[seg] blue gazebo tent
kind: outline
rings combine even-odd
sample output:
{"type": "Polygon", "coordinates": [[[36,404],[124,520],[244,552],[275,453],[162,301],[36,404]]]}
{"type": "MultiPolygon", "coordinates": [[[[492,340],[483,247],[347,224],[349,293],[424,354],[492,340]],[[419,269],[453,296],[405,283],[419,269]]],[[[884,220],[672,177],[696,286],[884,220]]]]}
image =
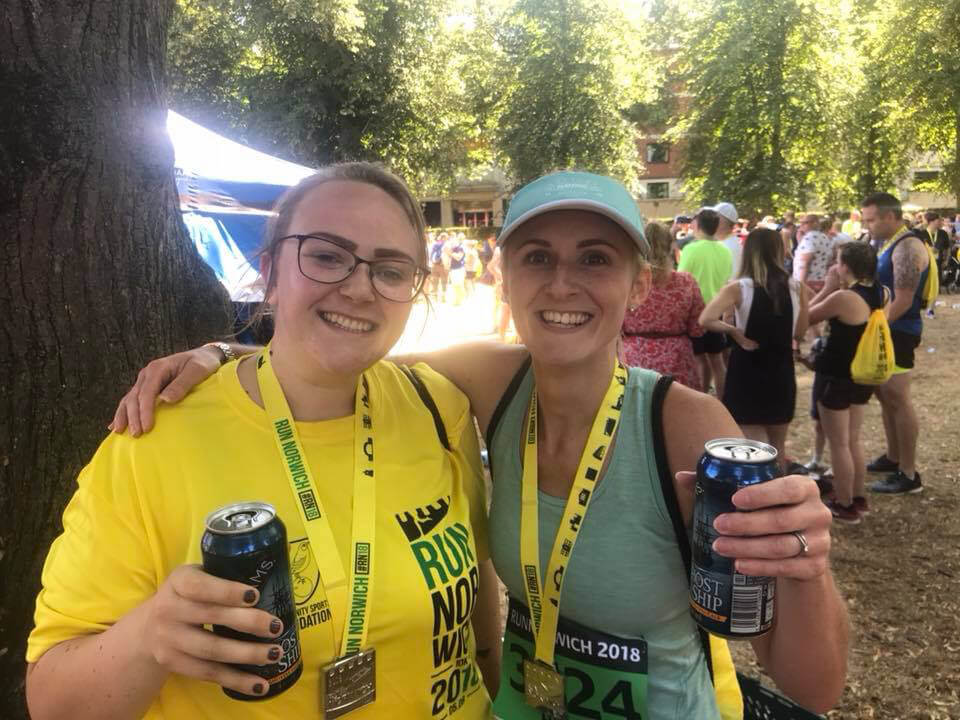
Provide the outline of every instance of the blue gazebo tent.
{"type": "Polygon", "coordinates": [[[256,302],[262,299],[256,268],[250,265],[262,239],[270,208],[280,194],[303,178],[314,173],[312,169],[265,154],[223,137],[170,110],[167,116],[167,130],[174,148],[176,180],[184,223],[200,254],[227,289],[235,302],[256,302]]]}

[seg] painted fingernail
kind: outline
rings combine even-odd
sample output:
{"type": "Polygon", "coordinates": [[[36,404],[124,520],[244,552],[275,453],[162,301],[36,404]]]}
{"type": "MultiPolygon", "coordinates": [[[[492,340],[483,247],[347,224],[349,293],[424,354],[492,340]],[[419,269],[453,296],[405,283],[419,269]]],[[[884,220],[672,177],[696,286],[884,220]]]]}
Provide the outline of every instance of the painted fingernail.
{"type": "Polygon", "coordinates": [[[270,661],[274,661],[278,660],[281,655],[282,651],[280,647],[275,646],[270,649],[268,653],[268,658],[270,661]]]}
{"type": "Polygon", "coordinates": [[[271,621],[269,628],[271,633],[275,635],[280,633],[282,628],[282,624],[279,619],[275,619],[271,621]]]}
{"type": "Polygon", "coordinates": [[[252,688],[255,695],[260,695],[264,693],[264,687],[263,683],[255,683],[252,688]]]}
{"type": "Polygon", "coordinates": [[[244,594],[243,599],[245,603],[249,604],[253,604],[256,600],[256,593],[253,589],[248,589],[244,594]]]}

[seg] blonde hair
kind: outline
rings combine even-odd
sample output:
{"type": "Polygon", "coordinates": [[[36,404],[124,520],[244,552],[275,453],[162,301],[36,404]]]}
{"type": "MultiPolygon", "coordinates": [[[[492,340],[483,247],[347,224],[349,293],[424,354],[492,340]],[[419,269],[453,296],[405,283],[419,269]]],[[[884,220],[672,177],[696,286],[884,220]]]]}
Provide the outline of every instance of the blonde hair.
{"type": "Polygon", "coordinates": [[[672,235],[667,227],[656,221],[645,224],[644,233],[649,246],[649,254],[647,258],[653,272],[659,276],[673,269],[672,256],[671,252],[673,241],[672,235]]]}
{"type": "Polygon", "coordinates": [[[749,233],[744,243],[739,277],[752,279],[755,287],[764,288],[770,297],[776,313],[780,312],[781,289],[789,289],[789,277],[784,268],[784,247],[782,238],[777,231],[767,228],[757,228],[749,233]]]}

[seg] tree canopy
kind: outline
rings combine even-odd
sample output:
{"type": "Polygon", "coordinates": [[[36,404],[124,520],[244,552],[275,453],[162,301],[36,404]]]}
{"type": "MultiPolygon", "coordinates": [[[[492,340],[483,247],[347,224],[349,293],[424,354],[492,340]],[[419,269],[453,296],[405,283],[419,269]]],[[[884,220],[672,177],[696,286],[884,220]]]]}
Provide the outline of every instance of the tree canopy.
{"type": "Polygon", "coordinates": [[[683,173],[688,193],[697,203],[729,198],[749,211],[773,211],[819,204],[832,209],[854,205],[869,191],[894,189],[905,180],[910,163],[929,152],[943,160],[946,172],[928,188],[960,195],[957,120],[960,107],[960,44],[955,31],[960,14],[960,0],[894,0],[885,3],[874,0],[715,0],[707,4],[681,0],[658,0],[654,15],[670,47],[678,48],[670,77],[693,96],[672,113],[670,137],[688,142],[688,153],[683,173]]]}
{"type": "Polygon", "coordinates": [[[405,177],[417,192],[445,192],[461,179],[499,165],[516,184],[556,168],[575,167],[611,174],[631,183],[641,168],[636,138],[652,125],[668,128],[667,139],[683,140],[686,150],[682,178],[692,203],[731,199],[746,210],[767,212],[816,204],[839,208],[852,205],[869,190],[895,190],[913,160],[929,151],[944,159],[946,171],[930,188],[959,193],[960,42],[955,31],[960,19],[960,0],[647,0],[643,2],[559,0],[178,0],[169,43],[171,102],[177,110],[268,152],[311,165],[354,159],[380,160],[405,177]]]}

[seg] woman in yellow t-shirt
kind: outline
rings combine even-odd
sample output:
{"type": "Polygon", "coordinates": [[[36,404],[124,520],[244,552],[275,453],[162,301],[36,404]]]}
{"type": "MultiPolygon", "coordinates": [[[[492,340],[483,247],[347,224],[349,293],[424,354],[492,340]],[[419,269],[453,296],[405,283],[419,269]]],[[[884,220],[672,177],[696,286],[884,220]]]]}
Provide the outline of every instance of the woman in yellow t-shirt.
{"type": "MultiPolygon", "coordinates": [[[[558,172],[539,178],[515,193],[499,238],[504,288],[525,346],[471,343],[420,356],[466,392],[481,430],[487,435],[494,489],[490,523],[497,569],[511,593],[503,678],[495,708],[504,720],[536,719],[565,694],[569,717],[732,718],[743,716],[727,653],[711,682],[697,631],[689,615],[689,591],[675,531],[691,524],[693,489],[692,470],[708,439],[742,434],[718,400],[658,378],[649,370],[619,367],[617,351],[625,310],[644,299],[650,282],[642,220],[630,192],[614,179],[581,172],[558,172]]],[[[847,630],[845,611],[828,566],[830,516],[809,477],[789,476],[738,492],[737,506],[754,511],[718,516],[715,552],[735,560],[739,573],[777,576],[777,620],[772,631],[751,643],[766,671],[792,698],[816,711],[828,709],[843,691],[847,630]]],[[[201,348],[156,361],[121,402],[113,428],[150,429],[154,399],[161,388],[166,402],[177,402],[217,364],[213,350],[201,348]]]]}
{"type": "Polygon", "coordinates": [[[27,699],[32,718],[321,718],[327,713],[321,677],[334,660],[353,653],[343,634],[358,638],[356,648],[375,655],[374,682],[356,702],[350,718],[448,718],[482,720],[492,716],[485,681],[496,691],[498,614],[497,589],[487,546],[485,494],[475,429],[465,395],[427,367],[404,369],[382,359],[399,337],[427,274],[421,208],[400,179],[368,163],[332,166],[301,182],[279,201],[260,264],[276,326],[271,344],[259,354],[226,364],[182,404],[159,411],[155,430],[141,439],[112,433],[80,475],[78,488],[64,514],[64,531],[49,551],[28,648],[27,699]],[[239,501],[264,501],[274,506],[286,525],[303,671],[298,681],[284,692],[255,703],[230,699],[220,687],[261,699],[270,682],[237,666],[283,663],[282,622],[259,605],[255,587],[210,576],[198,567],[205,516],[216,508],[239,501]],[[285,424],[309,474],[310,503],[281,454],[291,449],[278,435],[285,424]],[[228,639],[203,629],[216,624],[261,637],[263,643],[228,639]]]}

